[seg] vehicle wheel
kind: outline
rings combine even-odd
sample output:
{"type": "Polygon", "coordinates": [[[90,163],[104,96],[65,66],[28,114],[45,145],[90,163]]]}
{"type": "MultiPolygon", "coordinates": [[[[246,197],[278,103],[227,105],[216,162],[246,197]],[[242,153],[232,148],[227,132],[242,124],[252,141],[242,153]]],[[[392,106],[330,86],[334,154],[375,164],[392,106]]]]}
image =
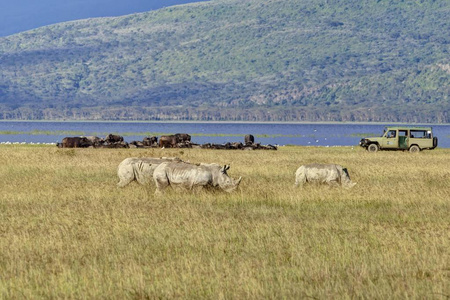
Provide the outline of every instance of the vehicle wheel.
{"type": "Polygon", "coordinates": [[[411,146],[409,150],[411,154],[412,153],[416,153],[420,152],[420,148],[416,145],[412,145],[414,146],[411,146]]]}
{"type": "Polygon", "coordinates": [[[367,148],[368,152],[377,152],[379,150],[379,146],[376,144],[370,144],[367,148]]]}
{"type": "Polygon", "coordinates": [[[433,137],[433,148],[436,148],[438,145],[438,138],[437,137],[433,137]]]}

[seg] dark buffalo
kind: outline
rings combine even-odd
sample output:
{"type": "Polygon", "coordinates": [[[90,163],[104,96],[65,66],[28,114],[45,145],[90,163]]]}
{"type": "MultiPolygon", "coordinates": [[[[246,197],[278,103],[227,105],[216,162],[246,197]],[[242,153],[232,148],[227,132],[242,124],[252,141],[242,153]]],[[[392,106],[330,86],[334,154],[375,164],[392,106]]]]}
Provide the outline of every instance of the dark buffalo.
{"type": "Polygon", "coordinates": [[[192,144],[188,141],[186,142],[181,142],[176,144],[176,148],[192,148],[192,144]]]}
{"type": "Polygon", "coordinates": [[[138,148],[142,148],[144,147],[144,143],[140,141],[133,141],[129,143],[129,147],[131,148],[135,147],[138,148]]]}
{"type": "Polygon", "coordinates": [[[151,136],[153,137],[145,137],[143,140],[143,145],[145,146],[154,147],[152,146],[157,146],[158,144],[158,138],[155,136],[151,136]]]}
{"type": "Polygon", "coordinates": [[[179,133],[175,134],[175,136],[177,139],[178,144],[179,143],[183,143],[190,142],[191,140],[191,136],[189,134],[183,133],[179,133]]]}
{"type": "Polygon", "coordinates": [[[62,142],[57,144],[58,147],[61,148],[86,148],[92,146],[92,142],[88,139],[85,137],[66,137],[64,138],[63,138],[62,142]]]}
{"type": "Polygon", "coordinates": [[[129,144],[127,142],[121,141],[123,142],[110,143],[106,143],[100,147],[104,148],[129,148],[129,144]]]}
{"type": "Polygon", "coordinates": [[[233,142],[230,147],[232,148],[230,149],[242,149],[244,145],[240,142],[233,142]]]}
{"type": "Polygon", "coordinates": [[[96,136],[85,136],[85,138],[87,138],[94,147],[98,147],[102,146],[105,141],[101,138],[96,136]]]}
{"type": "Polygon", "coordinates": [[[124,141],[123,137],[118,135],[109,134],[105,139],[105,143],[106,142],[110,144],[116,143],[120,143],[124,141]]]}
{"type": "Polygon", "coordinates": [[[212,149],[216,149],[223,150],[227,149],[227,145],[225,144],[212,144],[211,147],[212,149]]]}
{"type": "Polygon", "coordinates": [[[191,138],[190,134],[178,133],[174,135],[165,136],[161,136],[159,141],[159,145],[160,147],[171,148],[186,148],[190,147],[190,142],[191,138]]]}
{"type": "Polygon", "coordinates": [[[253,144],[255,140],[254,141],[254,136],[250,134],[246,134],[248,135],[245,135],[244,139],[244,143],[245,145],[249,145],[253,144]]]}
{"type": "Polygon", "coordinates": [[[175,148],[178,142],[176,136],[174,135],[170,135],[168,136],[161,136],[159,140],[159,145],[162,149],[162,147],[169,148],[175,148]]]}

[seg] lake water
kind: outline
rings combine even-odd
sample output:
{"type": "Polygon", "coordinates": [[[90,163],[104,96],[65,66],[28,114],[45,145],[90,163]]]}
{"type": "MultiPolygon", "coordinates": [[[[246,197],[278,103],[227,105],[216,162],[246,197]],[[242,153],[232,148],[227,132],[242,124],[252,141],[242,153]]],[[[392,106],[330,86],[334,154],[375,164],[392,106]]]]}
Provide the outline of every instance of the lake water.
{"type": "MultiPolygon", "coordinates": [[[[147,136],[180,133],[187,133],[192,135],[192,142],[200,144],[211,143],[222,144],[228,142],[243,142],[245,133],[255,135],[255,142],[263,144],[282,145],[329,146],[356,146],[362,137],[371,136],[381,136],[384,127],[393,124],[368,124],[346,123],[329,124],[317,123],[218,123],[206,122],[202,123],[162,122],[33,122],[11,121],[0,121],[0,143],[53,143],[60,142],[65,136],[95,135],[103,138],[110,133],[122,135],[127,142],[140,141],[147,136]]],[[[439,147],[450,148],[450,124],[433,126],[434,135],[439,138],[439,147]]]]}

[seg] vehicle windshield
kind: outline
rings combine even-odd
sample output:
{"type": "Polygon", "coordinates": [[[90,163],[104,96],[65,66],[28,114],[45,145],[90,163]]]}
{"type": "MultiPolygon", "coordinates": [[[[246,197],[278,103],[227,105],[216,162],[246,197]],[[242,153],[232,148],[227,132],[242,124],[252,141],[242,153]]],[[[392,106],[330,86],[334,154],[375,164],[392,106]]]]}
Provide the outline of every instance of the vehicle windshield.
{"type": "Polygon", "coordinates": [[[390,130],[386,133],[386,137],[389,138],[395,138],[396,136],[396,130],[390,130]]]}

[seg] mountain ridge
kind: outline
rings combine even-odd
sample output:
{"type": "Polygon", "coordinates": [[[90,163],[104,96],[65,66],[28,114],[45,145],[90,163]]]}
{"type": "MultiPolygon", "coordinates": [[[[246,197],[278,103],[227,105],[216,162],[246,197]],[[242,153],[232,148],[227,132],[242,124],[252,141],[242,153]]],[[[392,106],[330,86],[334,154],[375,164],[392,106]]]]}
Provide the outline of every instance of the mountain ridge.
{"type": "MultiPolygon", "coordinates": [[[[123,16],[129,14],[148,11],[158,9],[164,7],[192,2],[192,0],[166,0],[162,1],[158,0],[129,0],[125,1],[121,0],[73,0],[69,1],[49,0],[42,0],[38,1],[32,0],[19,0],[17,1],[4,1],[0,2],[0,36],[7,36],[45,26],[73,20],[101,17],[123,16]]],[[[197,1],[206,1],[204,0],[194,0],[197,1]]]]}
{"type": "Polygon", "coordinates": [[[292,0],[254,1],[218,0],[171,7],[149,12],[111,18],[90,19],[56,24],[0,39],[0,119],[64,119],[266,121],[356,121],[449,123],[449,63],[448,56],[448,22],[445,17],[450,12],[449,5],[444,1],[422,2],[366,1],[296,1],[292,0]]]}

